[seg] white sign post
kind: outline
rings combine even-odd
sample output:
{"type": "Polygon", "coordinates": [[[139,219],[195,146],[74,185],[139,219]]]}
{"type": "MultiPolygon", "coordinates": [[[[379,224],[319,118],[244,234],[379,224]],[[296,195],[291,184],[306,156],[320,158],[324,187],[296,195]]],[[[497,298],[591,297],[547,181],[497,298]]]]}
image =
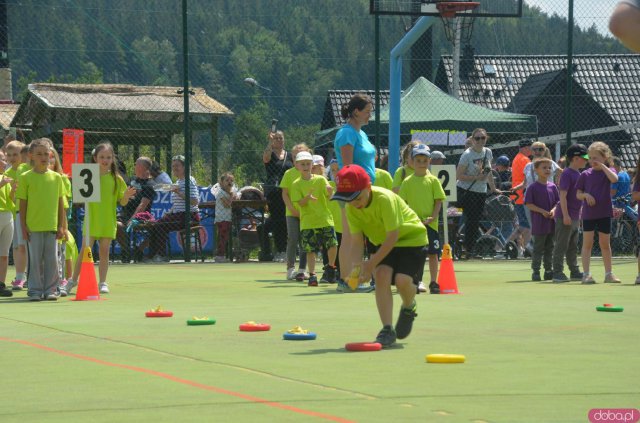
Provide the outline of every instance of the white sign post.
{"type": "Polygon", "coordinates": [[[443,218],[444,244],[449,245],[448,219],[447,212],[449,202],[453,202],[457,201],[456,174],[456,165],[432,165],[430,169],[431,174],[437,177],[441,183],[446,196],[442,210],[443,210],[443,218]]]}
{"type": "Polygon", "coordinates": [[[84,248],[90,248],[89,243],[89,224],[88,203],[101,202],[100,183],[100,168],[99,164],[79,164],[77,163],[72,165],[72,193],[74,203],[84,203],[85,215],[83,232],[84,230],[83,244],[84,248]]]}

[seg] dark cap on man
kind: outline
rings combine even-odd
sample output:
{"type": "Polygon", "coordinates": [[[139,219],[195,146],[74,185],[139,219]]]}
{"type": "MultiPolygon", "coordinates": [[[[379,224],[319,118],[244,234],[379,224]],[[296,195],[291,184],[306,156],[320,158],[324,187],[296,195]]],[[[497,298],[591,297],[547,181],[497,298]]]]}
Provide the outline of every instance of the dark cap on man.
{"type": "Polygon", "coordinates": [[[519,146],[520,148],[529,147],[531,146],[533,142],[531,139],[527,138],[528,139],[523,139],[519,141],[519,146]]]}
{"type": "Polygon", "coordinates": [[[336,191],[330,200],[335,200],[347,202],[351,202],[359,195],[362,190],[366,189],[371,185],[370,178],[366,171],[361,167],[357,165],[346,165],[335,175],[336,191]]]}
{"type": "Polygon", "coordinates": [[[589,159],[588,155],[588,151],[586,147],[582,144],[573,144],[567,149],[566,154],[567,161],[569,161],[574,157],[581,157],[588,160],[589,159]]]}

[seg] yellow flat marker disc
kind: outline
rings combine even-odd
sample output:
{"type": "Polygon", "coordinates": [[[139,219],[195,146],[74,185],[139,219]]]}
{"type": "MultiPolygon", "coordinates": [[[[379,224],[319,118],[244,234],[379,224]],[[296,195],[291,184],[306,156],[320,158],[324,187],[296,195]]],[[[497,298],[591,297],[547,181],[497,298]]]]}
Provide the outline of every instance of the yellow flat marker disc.
{"type": "Polygon", "coordinates": [[[425,358],[427,363],[464,363],[466,359],[465,355],[453,354],[428,354],[425,358]]]}

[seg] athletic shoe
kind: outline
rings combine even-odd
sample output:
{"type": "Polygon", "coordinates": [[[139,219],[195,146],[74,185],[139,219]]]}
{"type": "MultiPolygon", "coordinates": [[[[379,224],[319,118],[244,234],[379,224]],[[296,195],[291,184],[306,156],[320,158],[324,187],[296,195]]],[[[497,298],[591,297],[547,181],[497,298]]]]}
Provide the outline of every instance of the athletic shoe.
{"type": "Polygon", "coordinates": [[[159,263],[168,262],[169,260],[165,257],[158,254],[159,255],[155,255],[152,260],[155,263],[159,263]]]}
{"type": "Polygon", "coordinates": [[[109,293],[110,292],[109,289],[108,284],[105,282],[101,282],[99,285],[99,292],[105,294],[109,293]]]}
{"type": "Polygon", "coordinates": [[[430,295],[431,294],[440,294],[440,287],[438,283],[434,281],[432,281],[429,286],[430,295]]]}
{"type": "Polygon", "coordinates": [[[578,269],[577,271],[571,271],[569,276],[570,280],[575,281],[581,281],[584,275],[582,271],[581,273],[578,269]]]}
{"type": "Polygon", "coordinates": [[[304,281],[305,277],[304,271],[298,270],[295,275],[295,280],[299,282],[300,282],[304,281]]]}
{"type": "Polygon", "coordinates": [[[29,301],[34,302],[38,302],[42,300],[41,296],[39,295],[29,295],[28,297],[29,301]]]}
{"type": "Polygon", "coordinates": [[[292,267],[287,269],[287,280],[295,280],[296,278],[297,273],[295,269],[295,267],[292,267]]]}
{"type": "Polygon", "coordinates": [[[286,260],[286,252],[280,252],[275,254],[275,261],[279,262],[280,263],[284,263],[286,260]]]}
{"type": "Polygon", "coordinates": [[[0,282],[0,297],[11,297],[13,296],[13,292],[11,290],[7,289],[5,284],[4,282],[0,282]]]}
{"type": "Polygon", "coordinates": [[[19,291],[23,289],[26,281],[25,280],[15,279],[14,279],[11,284],[12,284],[12,290],[15,291],[19,291]]]}
{"type": "Polygon", "coordinates": [[[67,288],[68,282],[66,279],[62,279],[59,285],[59,292],[61,297],[65,297],[68,295],[67,288]]]}
{"type": "Polygon", "coordinates": [[[554,272],[552,281],[555,283],[560,283],[569,282],[570,279],[562,272],[558,272],[560,273],[555,273],[554,272]]]}
{"type": "Polygon", "coordinates": [[[224,256],[216,256],[215,259],[215,263],[227,263],[230,261],[224,256]]]}
{"type": "Polygon", "coordinates": [[[635,285],[640,285],[640,275],[638,275],[635,280],[635,285]]]}
{"type": "Polygon", "coordinates": [[[373,285],[368,283],[364,283],[359,285],[356,292],[363,293],[368,293],[374,291],[375,291],[375,285],[373,285]]]}
{"type": "Polygon", "coordinates": [[[57,301],[58,297],[59,296],[55,293],[50,293],[45,295],[45,299],[48,301],[57,301]]]}
{"type": "Polygon", "coordinates": [[[604,283],[621,283],[621,280],[618,278],[612,273],[609,273],[605,275],[604,283]]]}
{"type": "Polygon", "coordinates": [[[318,286],[318,281],[317,276],[314,272],[314,274],[310,274],[308,282],[308,286],[318,286]]]}
{"type": "Polygon", "coordinates": [[[542,280],[539,271],[534,271],[532,274],[532,278],[531,276],[532,281],[540,281],[542,280]]]}
{"type": "Polygon", "coordinates": [[[548,280],[552,280],[553,278],[553,273],[554,272],[545,270],[544,273],[543,280],[547,281],[548,280]]]}
{"type": "Polygon", "coordinates": [[[326,277],[326,282],[331,283],[336,283],[337,277],[337,267],[328,265],[325,267],[325,271],[322,278],[326,277]]]}
{"type": "Polygon", "coordinates": [[[417,288],[417,291],[421,293],[427,292],[427,288],[426,287],[422,281],[420,281],[417,288]]]}
{"type": "Polygon", "coordinates": [[[389,325],[390,326],[384,326],[377,336],[375,342],[380,343],[383,348],[387,348],[393,345],[396,341],[396,334],[393,328],[389,325]]]}
{"type": "Polygon", "coordinates": [[[395,331],[398,339],[403,339],[407,337],[410,333],[412,329],[413,321],[417,315],[416,311],[417,307],[415,300],[410,308],[406,308],[402,307],[395,327],[395,331]]]}
{"type": "Polygon", "coordinates": [[[346,282],[342,279],[340,279],[337,281],[336,290],[337,292],[344,293],[349,293],[353,292],[346,282]]]}
{"type": "Polygon", "coordinates": [[[581,282],[582,284],[587,285],[596,284],[596,282],[593,277],[589,274],[584,274],[581,282]]]}
{"type": "Polygon", "coordinates": [[[77,283],[77,282],[72,279],[68,279],[66,284],[65,289],[68,295],[72,293],[70,292],[76,287],[77,283]]]}
{"type": "Polygon", "coordinates": [[[326,270],[328,266],[324,266],[323,269],[323,273],[321,278],[320,279],[320,283],[328,283],[327,274],[326,270]]]}

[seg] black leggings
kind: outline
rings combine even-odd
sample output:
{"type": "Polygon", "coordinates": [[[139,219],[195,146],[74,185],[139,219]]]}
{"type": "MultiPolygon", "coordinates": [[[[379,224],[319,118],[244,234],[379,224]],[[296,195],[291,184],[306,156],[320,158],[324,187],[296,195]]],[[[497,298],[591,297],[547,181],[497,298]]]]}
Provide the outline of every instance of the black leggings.
{"type": "Polygon", "coordinates": [[[480,193],[472,191],[466,191],[463,203],[463,211],[465,231],[464,230],[465,239],[464,243],[467,254],[471,254],[474,249],[476,241],[479,236],[479,223],[482,217],[485,205],[486,193],[480,193]]]}

